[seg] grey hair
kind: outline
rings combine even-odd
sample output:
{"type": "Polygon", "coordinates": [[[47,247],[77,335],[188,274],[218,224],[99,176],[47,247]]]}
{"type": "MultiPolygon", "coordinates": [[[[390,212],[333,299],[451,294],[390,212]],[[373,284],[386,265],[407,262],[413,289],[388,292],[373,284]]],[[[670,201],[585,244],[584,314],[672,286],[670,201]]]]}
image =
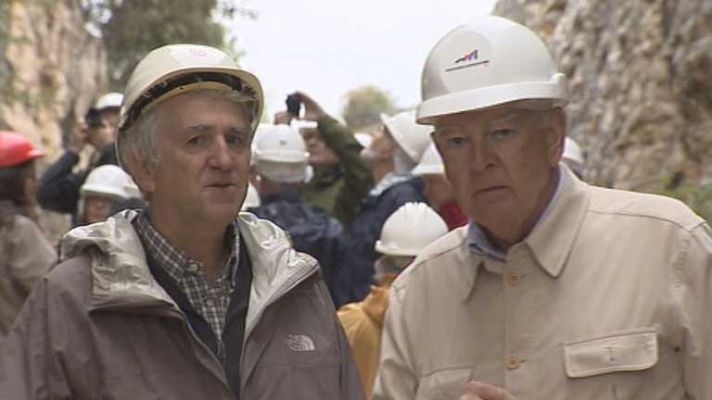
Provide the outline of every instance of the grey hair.
{"type": "MultiPolygon", "coordinates": [[[[131,125],[119,132],[117,143],[117,156],[120,164],[125,167],[128,165],[127,155],[133,153],[138,159],[153,167],[157,166],[160,159],[156,139],[159,117],[162,110],[159,103],[139,116],[131,125]]],[[[239,105],[249,120],[253,134],[258,122],[256,118],[256,101],[251,97],[235,90],[223,89],[198,89],[182,94],[186,96],[204,96],[214,100],[225,100],[239,105]]]]}

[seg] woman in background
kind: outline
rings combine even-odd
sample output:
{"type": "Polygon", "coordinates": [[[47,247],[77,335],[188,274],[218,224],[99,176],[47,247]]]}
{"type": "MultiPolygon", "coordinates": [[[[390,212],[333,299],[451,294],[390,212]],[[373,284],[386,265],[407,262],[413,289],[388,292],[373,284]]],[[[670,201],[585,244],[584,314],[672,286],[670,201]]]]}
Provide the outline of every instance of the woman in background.
{"type": "Polygon", "coordinates": [[[56,260],[56,252],[40,230],[36,222],[36,200],[37,182],[35,166],[35,160],[45,154],[38,150],[22,134],[0,130],[0,340],[7,333],[22,305],[34,286],[49,269],[56,260]]]}

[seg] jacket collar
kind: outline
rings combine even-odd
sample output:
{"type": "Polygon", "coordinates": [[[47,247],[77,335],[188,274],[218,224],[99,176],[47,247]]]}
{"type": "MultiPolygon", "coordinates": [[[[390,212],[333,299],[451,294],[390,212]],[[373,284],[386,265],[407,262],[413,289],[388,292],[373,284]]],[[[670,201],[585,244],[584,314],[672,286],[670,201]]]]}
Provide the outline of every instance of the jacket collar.
{"type": "MultiPolygon", "coordinates": [[[[61,243],[61,256],[62,260],[84,254],[91,256],[92,294],[90,301],[90,309],[145,309],[157,305],[168,305],[178,309],[174,301],[157,282],[150,272],[142,244],[132,224],[133,219],[139,214],[134,211],[127,210],[108,218],[105,222],[75,228],[64,236],[61,243]]],[[[284,232],[273,224],[248,213],[241,213],[237,219],[238,225],[252,262],[253,270],[253,279],[246,325],[246,333],[254,327],[265,308],[318,270],[318,264],[311,256],[294,251],[284,232]]]]}
{"type": "Polygon", "coordinates": [[[295,251],[286,233],[276,225],[266,220],[261,219],[250,213],[244,212],[239,214],[238,225],[252,263],[253,278],[244,335],[246,339],[267,307],[299,284],[304,281],[319,270],[318,262],[311,256],[295,251]]]}
{"type": "Polygon", "coordinates": [[[551,276],[555,278],[559,276],[563,269],[566,261],[583,222],[589,202],[589,198],[587,194],[588,185],[577,178],[563,162],[560,167],[562,183],[561,191],[550,208],[527,237],[524,242],[533,255],[539,265],[543,269],[551,276]]]}
{"type": "Polygon", "coordinates": [[[343,174],[341,169],[339,165],[336,165],[332,167],[326,167],[314,168],[314,174],[311,179],[306,184],[313,187],[327,187],[331,185],[337,181],[341,178],[343,174]]]}

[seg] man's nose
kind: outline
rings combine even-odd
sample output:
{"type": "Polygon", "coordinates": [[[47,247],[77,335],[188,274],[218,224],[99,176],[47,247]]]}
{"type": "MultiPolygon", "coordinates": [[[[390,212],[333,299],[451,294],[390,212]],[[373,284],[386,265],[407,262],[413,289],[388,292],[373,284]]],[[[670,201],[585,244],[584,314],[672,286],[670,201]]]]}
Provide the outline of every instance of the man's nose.
{"type": "Polygon", "coordinates": [[[228,169],[234,167],[235,163],[235,152],[230,147],[226,140],[224,136],[219,136],[217,140],[216,140],[212,149],[212,152],[210,160],[210,165],[213,167],[223,169],[228,169]]]}
{"type": "Polygon", "coordinates": [[[470,160],[469,165],[472,172],[478,173],[484,171],[488,166],[492,164],[492,154],[491,150],[484,141],[472,140],[470,147],[470,160]]]}

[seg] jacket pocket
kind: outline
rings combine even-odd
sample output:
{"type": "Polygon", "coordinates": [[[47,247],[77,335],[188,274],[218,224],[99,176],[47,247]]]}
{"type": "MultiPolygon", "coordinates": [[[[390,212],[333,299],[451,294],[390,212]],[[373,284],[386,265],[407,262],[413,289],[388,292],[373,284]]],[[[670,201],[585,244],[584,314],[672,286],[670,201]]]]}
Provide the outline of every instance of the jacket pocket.
{"type": "Polygon", "coordinates": [[[567,376],[571,378],[581,378],[617,372],[632,371],[639,371],[651,368],[658,362],[658,347],[656,330],[650,328],[644,328],[631,331],[618,333],[566,344],[564,348],[565,367],[567,376]]]}
{"type": "Polygon", "coordinates": [[[420,378],[416,396],[416,400],[445,400],[458,399],[472,373],[472,367],[454,368],[442,369],[431,373],[420,378]]]}

